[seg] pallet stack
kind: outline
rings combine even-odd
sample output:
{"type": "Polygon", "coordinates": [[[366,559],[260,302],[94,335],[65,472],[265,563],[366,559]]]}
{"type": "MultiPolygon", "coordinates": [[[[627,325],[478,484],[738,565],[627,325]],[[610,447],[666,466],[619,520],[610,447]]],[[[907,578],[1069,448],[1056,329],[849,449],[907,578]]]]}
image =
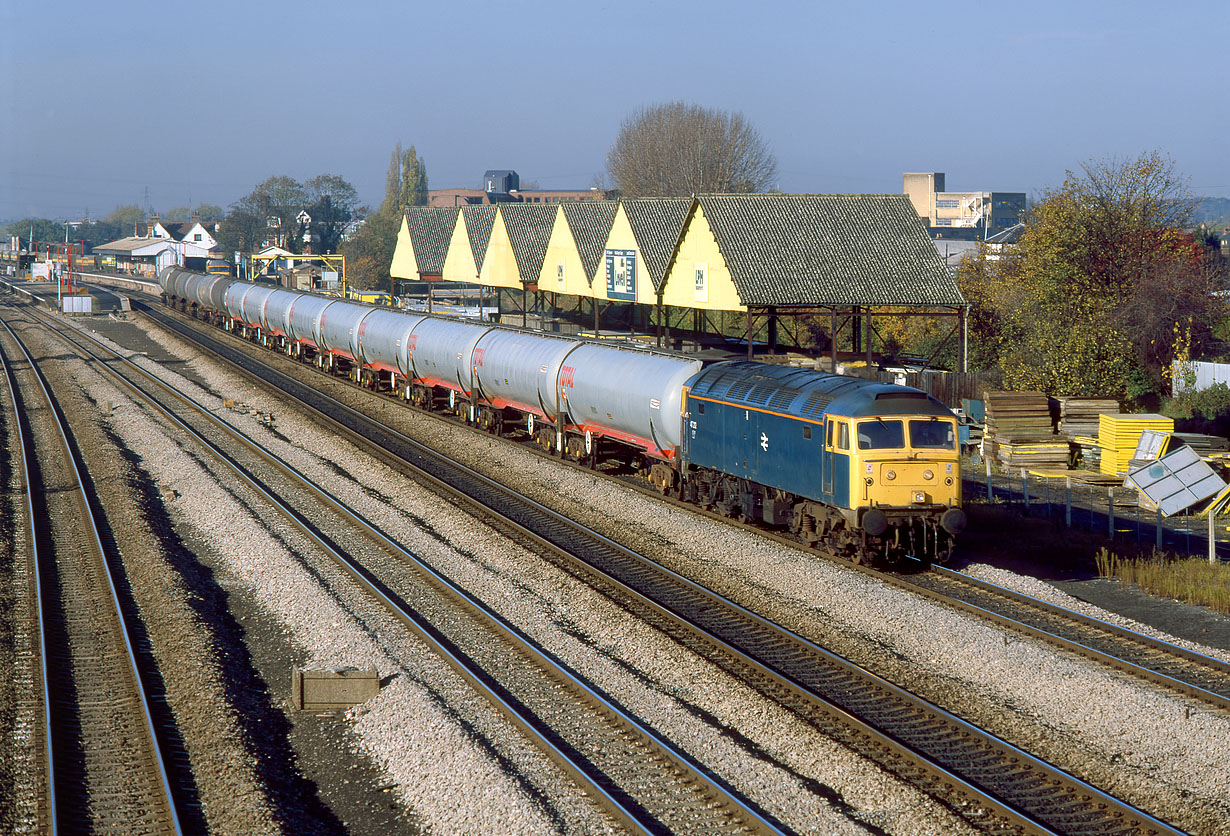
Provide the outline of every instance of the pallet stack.
{"type": "Polygon", "coordinates": [[[1100,472],[1107,475],[1116,475],[1126,473],[1129,469],[1131,460],[1144,430],[1151,429],[1172,433],[1175,425],[1173,419],[1154,414],[1140,414],[1104,413],[1099,416],[1098,440],[1101,452],[1100,472]]]}
{"type": "Polygon", "coordinates": [[[986,413],[985,456],[996,459],[1009,468],[1066,468],[1069,454],[1068,439],[1054,434],[1048,396],[1040,392],[988,392],[984,394],[986,413]]]}
{"type": "Polygon", "coordinates": [[[1084,397],[1059,397],[1058,401],[1060,410],[1059,433],[1075,440],[1078,436],[1083,437],[1097,436],[1099,429],[1099,415],[1104,414],[1117,414],[1121,411],[1118,402],[1112,399],[1084,397]]]}

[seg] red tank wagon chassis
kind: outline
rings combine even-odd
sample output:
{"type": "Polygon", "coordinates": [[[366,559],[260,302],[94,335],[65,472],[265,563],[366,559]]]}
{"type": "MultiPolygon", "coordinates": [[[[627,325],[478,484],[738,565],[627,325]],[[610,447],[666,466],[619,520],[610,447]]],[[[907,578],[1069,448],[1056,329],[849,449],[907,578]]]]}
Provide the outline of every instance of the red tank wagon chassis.
{"type": "Polygon", "coordinates": [[[964,525],[956,417],[939,402],[916,389],[803,369],[745,361],[705,364],[686,355],[549,335],[522,329],[403,312],[168,267],[158,277],[167,304],[267,346],[428,409],[445,409],[489,431],[521,430],[544,449],[592,466],[608,457],[633,460],[658,490],[741,519],[787,527],[806,542],[854,560],[944,562],[964,525]]]}

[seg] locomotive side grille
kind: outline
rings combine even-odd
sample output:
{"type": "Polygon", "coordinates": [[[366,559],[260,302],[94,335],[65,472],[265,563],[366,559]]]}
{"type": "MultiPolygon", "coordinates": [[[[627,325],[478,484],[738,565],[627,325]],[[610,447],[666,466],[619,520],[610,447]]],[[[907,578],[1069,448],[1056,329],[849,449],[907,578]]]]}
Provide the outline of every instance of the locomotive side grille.
{"type": "Polygon", "coordinates": [[[762,406],[768,404],[775,393],[779,391],[777,387],[772,384],[766,384],[762,383],[753,387],[747,396],[747,401],[752,404],[762,406]]]}
{"type": "Polygon", "coordinates": [[[794,389],[780,388],[773,393],[769,401],[769,406],[774,409],[783,411],[786,410],[798,395],[798,391],[794,389]]]}
{"type": "Polygon", "coordinates": [[[818,391],[813,391],[799,409],[804,416],[816,418],[823,418],[828,407],[832,402],[833,398],[825,393],[818,391]]]}
{"type": "Polygon", "coordinates": [[[727,393],[727,397],[733,400],[738,400],[744,398],[750,391],[754,385],[755,381],[747,377],[741,377],[732,384],[727,393]]]}

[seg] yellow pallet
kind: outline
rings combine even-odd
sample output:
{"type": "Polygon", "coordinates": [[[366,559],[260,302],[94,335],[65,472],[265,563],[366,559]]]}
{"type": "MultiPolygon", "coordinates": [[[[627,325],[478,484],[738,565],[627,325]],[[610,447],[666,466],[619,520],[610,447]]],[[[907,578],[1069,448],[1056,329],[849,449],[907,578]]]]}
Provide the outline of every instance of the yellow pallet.
{"type": "Polygon", "coordinates": [[[1099,416],[1099,431],[1098,442],[1103,451],[1100,463],[1100,472],[1108,475],[1124,473],[1129,469],[1130,462],[1142,435],[1147,428],[1172,433],[1174,429],[1174,420],[1161,415],[1151,414],[1112,414],[1104,413],[1099,416]]]}

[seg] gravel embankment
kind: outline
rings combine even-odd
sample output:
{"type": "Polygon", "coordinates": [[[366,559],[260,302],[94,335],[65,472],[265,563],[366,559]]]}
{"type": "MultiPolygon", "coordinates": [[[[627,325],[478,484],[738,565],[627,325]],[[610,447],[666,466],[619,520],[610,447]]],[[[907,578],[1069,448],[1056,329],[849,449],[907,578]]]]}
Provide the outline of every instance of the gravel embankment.
{"type": "MultiPolygon", "coordinates": [[[[505,442],[435,422],[389,402],[367,407],[419,439],[448,450],[470,465],[533,490],[538,499],[667,562],[671,566],[855,660],[1193,833],[1221,833],[1230,815],[1230,721],[1206,707],[1025,640],[829,564],[632,493],[595,475],[557,466],[505,442]]],[[[346,400],[371,402],[367,395],[351,390],[346,400]]]]}
{"type": "MultiPolygon", "coordinates": [[[[161,342],[187,359],[190,373],[207,384],[206,402],[216,407],[224,397],[235,397],[257,409],[277,415],[275,432],[236,412],[229,416],[357,507],[411,549],[462,580],[469,589],[636,712],[654,720],[658,728],[792,826],[806,832],[961,833],[969,830],[927,799],[797,723],[778,708],[616,608],[563,573],[496,536],[418,487],[352,450],[328,432],[294,417],[286,407],[166,337],[161,342]]],[[[441,787],[457,787],[457,773],[445,760],[455,740],[418,740],[428,727],[438,728],[445,723],[406,721],[419,715],[414,708],[392,702],[402,694],[391,686],[358,713],[355,729],[363,745],[382,765],[415,812],[435,830],[461,832],[474,827],[473,822],[454,823],[438,805],[441,787]]],[[[331,614],[325,627],[288,612],[285,599],[300,594],[288,576],[262,590],[259,578],[250,580],[255,596],[269,595],[268,606],[324,664],[344,663],[322,634],[346,629],[348,618],[331,614]]],[[[154,476],[195,501],[197,487],[175,486],[176,473],[157,474],[162,464],[150,462],[154,476]]],[[[231,508],[214,509],[194,524],[203,530],[221,512],[229,518],[239,514],[231,508]]],[[[364,648],[356,662],[376,661],[383,676],[387,662],[364,648]]],[[[470,795],[463,787],[451,791],[445,808],[470,795]]],[[[240,573],[247,555],[234,555],[231,571],[240,573]]],[[[270,574],[275,570],[263,564],[248,571],[270,574]]],[[[491,805],[509,813],[507,802],[491,805]]]]}

